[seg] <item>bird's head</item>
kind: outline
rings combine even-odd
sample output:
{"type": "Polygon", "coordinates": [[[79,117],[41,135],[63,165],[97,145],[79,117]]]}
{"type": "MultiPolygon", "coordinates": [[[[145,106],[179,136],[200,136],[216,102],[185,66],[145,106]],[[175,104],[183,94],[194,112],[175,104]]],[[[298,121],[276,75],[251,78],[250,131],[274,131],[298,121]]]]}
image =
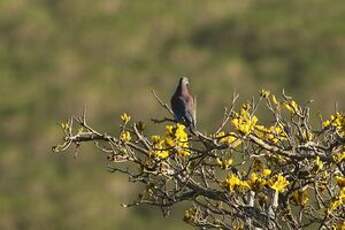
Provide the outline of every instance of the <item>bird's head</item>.
{"type": "Polygon", "coordinates": [[[188,86],[190,83],[188,78],[186,77],[181,77],[180,80],[180,85],[183,86],[188,86]]]}

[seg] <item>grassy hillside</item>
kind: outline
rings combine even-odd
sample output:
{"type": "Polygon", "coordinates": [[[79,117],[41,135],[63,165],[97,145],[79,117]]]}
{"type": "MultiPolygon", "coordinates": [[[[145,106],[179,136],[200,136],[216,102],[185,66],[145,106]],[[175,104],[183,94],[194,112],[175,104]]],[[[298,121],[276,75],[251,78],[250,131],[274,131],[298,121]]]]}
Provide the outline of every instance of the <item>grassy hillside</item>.
{"type": "Polygon", "coordinates": [[[137,188],[128,183],[126,178],[108,173],[105,168],[105,157],[93,148],[84,148],[76,161],[72,155],[52,154],[49,148],[61,138],[57,122],[81,111],[85,104],[88,110],[88,118],[92,124],[109,133],[116,133],[120,114],[124,111],[129,112],[135,119],[149,122],[149,117],[164,115],[149,92],[152,88],[156,89],[164,100],[168,100],[179,76],[190,76],[194,93],[198,96],[199,125],[203,130],[212,129],[215,120],[221,118],[223,106],[228,103],[233,91],[237,90],[243,98],[248,98],[263,87],[279,93],[284,87],[288,93],[303,101],[316,98],[314,109],[327,114],[333,111],[335,102],[339,101],[339,108],[344,109],[345,83],[345,5],[342,0],[275,1],[237,0],[206,1],[202,0],[175,1],[75,0],[1,0],[0,8],[0,148],[0,229],[7,229],[153,229],[159,229],[163,221],[166,229],[188,228],[180,222],[184,213],[174,212],[171,218],[163,219],[157,210],[139,208],[123,209],[119,204],[135,198],[137,188]]]}

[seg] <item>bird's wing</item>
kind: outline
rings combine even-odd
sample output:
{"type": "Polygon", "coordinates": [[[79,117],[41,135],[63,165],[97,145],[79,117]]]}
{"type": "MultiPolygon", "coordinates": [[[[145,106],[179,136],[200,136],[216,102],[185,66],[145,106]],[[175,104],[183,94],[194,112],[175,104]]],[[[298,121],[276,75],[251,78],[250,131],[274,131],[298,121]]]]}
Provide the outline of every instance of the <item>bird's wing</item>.
{"type": "Polygon", "coordinates": [[[185,106],[183,100],[178,96],[174,95],[171,100],[171,106],[175,116],[175,119],[179,121],[180,120],[182,120],[183,114],[184,116],[185,106]]]}
{"type": "Polygon", "coordinates": [[[189,96],[191,97],[187,97],[183,98],[185,106],[184,118],[188,126],[192,125],[193,127],[195,126],[194,111],[194,106],[193,97],[189,96]]]}
{"type": "Polygon", "coordinates": [[[193,125],[194,125],[194,121],[192,108],[193,102],[191,101],[187,98],[180,96],[181,97],[176,97],[172,99],[172,109],[174,113],[177,120],[178,121],[182,121],[186,122],[188,126],[192,124],[193,125]]]}

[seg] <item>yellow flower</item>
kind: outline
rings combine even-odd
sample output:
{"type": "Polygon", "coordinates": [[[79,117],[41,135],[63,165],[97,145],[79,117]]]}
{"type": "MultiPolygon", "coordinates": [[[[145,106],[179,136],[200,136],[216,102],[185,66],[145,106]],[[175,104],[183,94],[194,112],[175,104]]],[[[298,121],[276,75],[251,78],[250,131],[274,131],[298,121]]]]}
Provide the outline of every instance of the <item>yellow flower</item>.
{"type": "Polygon", "coordinates": [[[345,230],[345,220],[341,221],[340,221],[332,226],[332,230],[345,230]]]}
{"type": "Polygon", "coordinates": [[[61,121],[60,125],[63,130],[67,131],[70,127],[69,123],[67,121],[66,123],[62,122],[61,121]]]}
{"type": "Polygon", "coordinates": [[[245,181],[243,181],[235,175],[233,174],[229,174],[224,183],[226,188],[230,191],[235,191],[237,189],[241,190],[241,191],[250,189],[250,188],[249,184],[245,181]]]}
{"type": "Polygon", "coordinates": [[[284,108],[288,110],[291,113],[295,113],[299,112],[299,113],[301,112],[300,109],[299,105],[293,100],[289,100],[289,101],[284,102],[283,107],[284,105],[284,108]]]}
{"type": "Polygon", "coordinates": [[[157,135],[153,135],[152,137],[151,135],[151,139],[154,144],[157,144],[159,141],[160,143],[161,137],[157,135]]]}
{"type": "Polygon", "coordinates": [[[163,159],[168,158],[170,154],[169,151],[166,150],[165,141],[160,136],[156,135],[153,136],[151,136],[152,144],[153,142],[153,149],[151,153],[150,152],[151,156],[163,159]]]}
{"type": "Polygon", "coordinates": [[[158,150],[160,151],[157,151],[153,154],[157,157],[163,159],[165,159],[169,157],[169,151],[164,151],[158,150]]]}
{"type": "Polygon", "coordinates": [[[279,105],[279,102],[277,100],[275,95],[272,95],[272,100],[273,104],[278,105],[279,105]]]}
{"type": "Polygon", "coordinates": [[[264,98],[268,98],[270,94],[270,91],[263,89],[261,89],[259,93],[260,93],[260,96],[264,98]]]}
{"type": "Polygon", "coordinates": [[[131,135],[129,131],[122,131],[120,135],[120,140],[124,142],[128,142],[131,141],[131,135]]]}
{"type": "Polygon", "coordinates": [[[126,124],[131,120],[131,118],[127,113],[123,113],[121,116],[121,119],[125,125],[126,124]]]}
{"type": "Polygon", "coordinates": [[[301,189],[297,191],[295,191],[292,195],[292,200],[298,205],[304,208],[307,204],[309,201],[309,195],[306,188],[302,188],[304,189],[301,189]]]}
{"type": "Polygon", "coordinates": [[[153,151],[151,152],[151,156],[156,157],[163,159],[168,158],[171,154],[175,153],[178,155],[183,156],[181,157],[189,156],[191,153],[189,149],[188,134],[184,125],[182,124],[177,124],[175,125],[168,125],[165,127],[166,131],[165,135],[162,137],[155,135],[157,136],[152,136],[151,138],[153,145],[153,151]]]}
{"type": "Polygon", "coordinates": [[[183,157],[189,156],[191,154],[189,150],[185,149],[178,149],[177,152],[177,154],[183,157]]]}
{"type": "Polygon", "coordinates": [[[280,124],[277,124],[267,128],[262,125],[256,125],[255,128],[254,133],[260,138],[267,141],[275,144],[278,143],[278,142],[286,139],[286,135],[283,128],[280,124]]]}
{"type": "Polygon", "coordinates": [[[195,220],[197,214],[197,210],[195,208],[192,208],[185,210],[185,214],[183,220],[188,223],[193,224],[195,220]]]}
{"type": "Polygon", "coordinates": [[[345,187],[343,187],[339,192],[337,196],[333,199],[328,208],[327,212],[330,213],[339,207],[344,205],[345,203],[345,187]]]}
{"type": "Polygon", "coordinates": [[[322,170],[324,165],[322,161],[321,161],[319,156],[317,156],[315,162],[315,164],[317,168],[317,170],[322,170]]]}
{"type": "Polygon", "coordinates": [[[237,116],[231,120],[231,122],[235,129],[245,135],[249,134],[254,130],[255,126],[258,121],[258,119],[254,114],[253,116],[249,114],[247,107],[249,106],[243,106],[241,110],[240,115],[237,114],[237,116]]]}
{"type": "Polygon", "coordinates": [[[279,175],[275,177],[270,181],[270,187],[278,192],[284,192],[286,187],[289,185],[289,181],[284,177],[281,175],[279,175]]]}
{"type": "Polygon", "coordinates": [[[173,135],[174,131],[174,126],[172,125],[167,125],[166,128],[167,135],[173,135]]]}
{"type": "Polygon", "coordinates": [[[263,169],[262,174],[264,177],[271,175],[272,171],[269,169],[263,169]]]}
{"type": "Polygon", "coordinates": [[[222,160],[218,158],[216,160],[219,166],[223,169],[227,169],[232,165],[233,161],[230,157],[230,159],[224,159],[222,160]]]}
{"type": "Polygon", "coordinates": [[[228,145],[234,148],[235,148],[241,144],[243,142],[238,138],[237,138],[234,132],[230,132],[229,134],[225,134],[223,130],[215,135],[216,138],[219,138],[219,143],[228,145]]]}
{"type": "Polygon", "coordinates": [[[183,124],[179,124],[178,122],[176,129],[176,131],[175,135],[177,140],[180,141],[184,142],[188,141],[188,135],[185,129],[185,126],[183,124]]]}
{"type": "Polygon", "coordinates": [[[340,114],[339,112],[335,113],[337,114],[331,115],[330,119],[325,121],[322,123],[323,127],[327,127],[331,126],[334,127],[340,136],[343,137],[345,136],[345,114],[340,114]]]}
{"type": "Polygon", "coordinates": [[[176,144],[174,139],[170,137],[166,137],[168,138],[165,138],[165,142],[168,147],[174,147],[176,144]]]}
{"type": "Polygon", "coordinates": [[[326,120],[322,122],[322,126],[325,128],[329,126],[330,126],[331,122],[328,120],[326,120]]]}
{"type": "Polygon", "coordinates": [[[267,181],[260,175],[258,173],[252,172],[248,180],[247,181],[247,182],[253,190],[258,190],[262,189],[262,187],[266,185],[267,181]]]}

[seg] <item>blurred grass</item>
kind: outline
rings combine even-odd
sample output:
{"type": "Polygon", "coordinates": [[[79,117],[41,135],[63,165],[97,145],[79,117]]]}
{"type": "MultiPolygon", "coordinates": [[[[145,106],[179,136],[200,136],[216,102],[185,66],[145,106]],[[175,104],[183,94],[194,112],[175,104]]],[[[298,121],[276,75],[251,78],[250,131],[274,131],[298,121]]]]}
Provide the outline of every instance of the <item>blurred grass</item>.
{"type": "Polygon", "coordinates": [[[86,103],[91,124],[109,133],[117,134],[119,114],[125,111],[133,115],[134,119],[148,121],[150,117],[164,114],[151,96],[150,89],[155,88],[167,102],[175,86],[178,76],[190,76],[194,93],[198,96],[198,110],[199,126],[204,130],[213,130],[215,120],[222,118],[222,108],[229,102],[233,91],[237,90],[245,99],[256,93],[261,87],[268,88],[278,94],[283,87],[289,93],[303,102],[311,98],[316,99],[313,108],[326,114],[334,112],[334,103],[338,100],[340,110],[344,105],[345,69],[343,63],[345,56],[345,6],[341,0],[276,1],[272,0],[216,1],[193,0],[187,1],[175,1],[73,0],[1,0],[0,5],[0,129],[0,229],[115,229],[160,228],[164,222],[165,229],[188,228],[180,222],[183,213],[175,211],[171,218],[163,219],[157,210],[146,208],[122,209],[119,203],[134,200],[137,188],[127,182],[126,178],[108,173],[104,168],[105,157],[90,146],[83,146],[78,160],[73,160],[71,155],[51,154],[50,147],[59,141],[61,135],[56,123],[73,114],[79,113],[86,103]]]}

